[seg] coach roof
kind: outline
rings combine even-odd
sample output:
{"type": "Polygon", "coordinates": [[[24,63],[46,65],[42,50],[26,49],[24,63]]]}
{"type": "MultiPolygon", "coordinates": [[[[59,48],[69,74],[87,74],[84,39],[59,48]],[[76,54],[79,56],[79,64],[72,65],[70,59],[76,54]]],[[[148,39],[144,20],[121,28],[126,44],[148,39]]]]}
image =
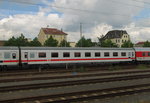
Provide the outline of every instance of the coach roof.
{"type": "Polygon", "coordinates": [[[133,48],[108,48],[94,47],[21,47],[22,50],[29,50],[27,49],[32,50],[133,50],[133,48]]]}

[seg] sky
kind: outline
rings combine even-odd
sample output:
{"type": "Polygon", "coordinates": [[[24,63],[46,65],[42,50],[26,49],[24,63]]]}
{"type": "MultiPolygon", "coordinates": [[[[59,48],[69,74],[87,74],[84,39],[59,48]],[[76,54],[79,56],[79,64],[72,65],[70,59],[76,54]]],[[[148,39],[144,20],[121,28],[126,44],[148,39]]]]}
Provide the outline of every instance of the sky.
{"type": "Polygon", "coordinates": [[[93,42],[99,40],[96,38],[102,36],[100,35],[105,35],[108,31],[113,30],[126,30],[130,36],[133,43],[136,43],[142,41],[150,40],[150,0],[0,0],[0,40],[7,40],[13,36],[18,37],[22,33],[28,38],[36,38],[41,28],[45,28],[47,27],[52,28],[56,28],[60,30],[62,29],[64,32],[68,33],[68,38],[67,36],[68,41],[73,42],[77,42],[80,38],[80,22],[82,25],[82,33],[85,38],[91,38],[93,42]]]}

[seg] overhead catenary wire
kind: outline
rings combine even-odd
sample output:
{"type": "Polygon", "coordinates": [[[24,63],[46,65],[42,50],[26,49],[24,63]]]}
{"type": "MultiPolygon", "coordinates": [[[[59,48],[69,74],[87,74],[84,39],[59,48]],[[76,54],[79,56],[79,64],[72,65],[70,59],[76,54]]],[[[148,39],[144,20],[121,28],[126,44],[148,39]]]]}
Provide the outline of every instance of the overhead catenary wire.
{"type": "MultiPolygon", "coordinates": [[[[112,13],[104,12],[100,11],[102,12],[98,11],[86,10],[82,9],[72,8],[68,8],[55,5],[47,5],[54,8],[63,9],[65,9],[75,11],[85,12],[88,13],[92,13],[100,15],[114,15],[121,16],[125,17],[123,16],[128,17],[129,15],[122,14],[112,13]]],[[[18,1],[14,1],[4,0],[8,2],[12,2],[24,4],[35,5],[39,5],[40,7],[40,4],[30,2],[18,1]]],[[[116,1],[114,0],[108,0],[112,2],[113,1],[117,2],[121,4],[125,4],[125,5],[138,7],[143,8],[140,6],[138,6],[125,3],[116,1]]],[[[5,1],[3,0],[0,0],[1,1],[5,1]]]]}

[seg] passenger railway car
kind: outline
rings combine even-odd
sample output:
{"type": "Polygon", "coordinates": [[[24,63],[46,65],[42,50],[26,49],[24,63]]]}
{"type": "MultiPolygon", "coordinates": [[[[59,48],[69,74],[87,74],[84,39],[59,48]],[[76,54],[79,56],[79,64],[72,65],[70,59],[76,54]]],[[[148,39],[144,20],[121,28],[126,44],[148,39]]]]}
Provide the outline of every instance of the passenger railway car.
{"type": "MultiPolygon", "coordinates": [[[[3,67],[10,65],[20,65],[18,66],[25,65],[43,65],[60,64],[64,64],[83,63],[107,63],[126,62],[130,62],[135,61],[135,51],[136,50],[132,48],[102,48],[98,47],[84,48],[78,48],[60,47],[1,47],[0,50],[0,66],[3,67]]],[[[140,49],[136,49],[137,51],[140,49]]],[[[139,58],[136,60],[140,60],[139,58]]]]}
{"type": "Polygon", "coordinates": [[[148,61],[150,62],[150,48],[135,48],[136,58],[137,61],[140,62],[147,62],[145,61],[149,62],[148,61]]]}

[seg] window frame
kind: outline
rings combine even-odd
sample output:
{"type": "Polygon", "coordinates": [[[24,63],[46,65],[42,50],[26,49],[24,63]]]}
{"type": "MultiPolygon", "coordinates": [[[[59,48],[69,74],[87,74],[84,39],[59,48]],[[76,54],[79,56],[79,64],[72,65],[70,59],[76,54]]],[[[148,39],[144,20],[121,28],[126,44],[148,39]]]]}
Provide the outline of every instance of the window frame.
{"type": "Polygon", "coordinates": [[[127,53],[125,52],[121,52],[121,56],[125,57],[126,55],[127,57],[127,53]],[[125,54],[125,55],[124,56],[124,54],[125,54]]]}
{"type": "Polygon", "coordinates": [[[95,57],[101,57],[101,52],[95,52],[95,57]],[[97,55],[98,54],[100,55],[97,55]]]}
{"type": "Polygon", "coordinates": [[[70,56],[70,52],[63,52],[63,57],[65,58],[69,58],[70,56]]]}
{"type": "Polygon", "coordinates": [[[74,57],[81,57],[81,52],[74,52],[74,57]],[[78,56],[78,54],[79,54],[79,55],[78,56]]]}
{"type": "Polygon", "coordinates": [[[38,52],[38,58],[46,58],[46,52],[38,52]],[[41,56],[41,54],[42,54],[42,55],[41,56]]]}
{"type": "Polygon", "coordinates": [[[4,52],[4,59],[9,59],[11,59],[11,53],[10,52],[4,52]],[[8,57],[6,58],[6,54],[8,53],[9,54],[9,58],[8,57]]]}
{"type": "Polygon", "coordinates": [[[91,57],[91,52],[85,52],[85,57],[91,57]]]}
{"type": "Polygon", "coordinates": [[[57,52],[51,52],[51,58],[58,58],[59,57],[59,53],[57,52]]]}
{"type": "Polygon", "coordinates": [[[110,52],[104,52],[104,57],[109,57],[110,56],[110,52]],[[109,55],[106,55],[107,54],[109,55]]]}
{"type": "Polygon", "coordinates": [[[113,52],[113,57],[118,57],[118,52],[113,52]],[[116,53],[116,54],[115,53],[116,53]],[[117,55],[116,55],[117,54],[117,55]]]}

